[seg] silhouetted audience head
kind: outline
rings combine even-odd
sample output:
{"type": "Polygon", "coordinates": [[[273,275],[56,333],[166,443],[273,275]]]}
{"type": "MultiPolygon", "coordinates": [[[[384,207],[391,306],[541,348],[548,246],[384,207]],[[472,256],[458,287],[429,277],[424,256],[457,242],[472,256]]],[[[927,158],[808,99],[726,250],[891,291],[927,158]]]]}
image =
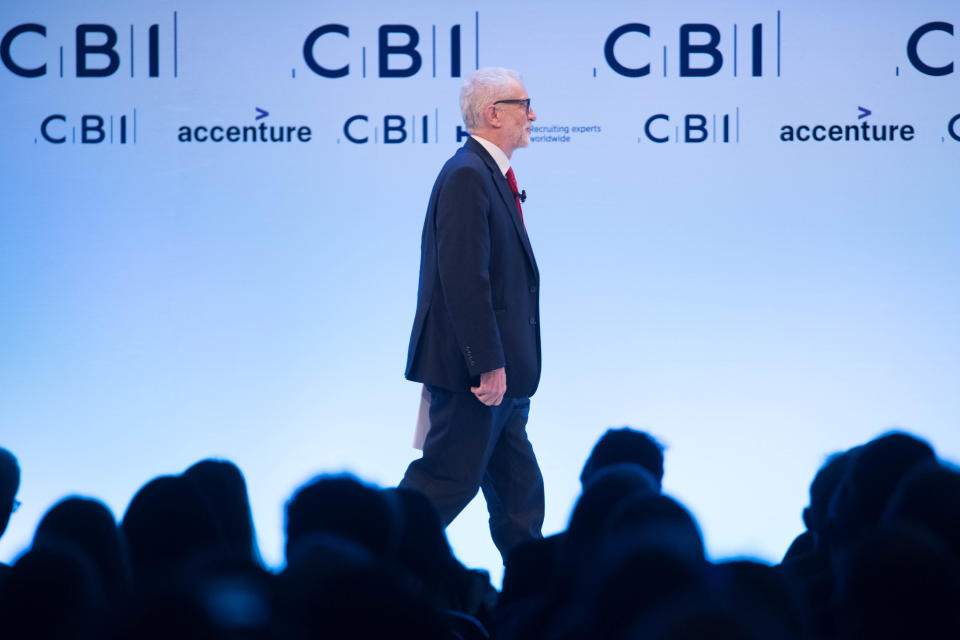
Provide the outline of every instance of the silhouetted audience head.
{"type": "Polygon", "coordinates": [[[621,500],[633,495],[652,495],[658,492],[656,481],[647,470],[637,464],[625,463],[603,468],[593,475],[577,502],[572,513],[565,537],[565,546],[576,545],[599,534],[602,530],[606,518],[621,500]]]}
{"type": "Polygon", "coordinates": [[[571,627],[582,631],[581,637],[620,637],[638,617],[679,597],[695,597],[706,590],[706,564],[701,550],[690,544],[682,532],[675,538],[670,536],[668,527],[655,526],[649,525],[607,534],[588,556],[590,561],[581,563],[580,578],[576,594],[572,601],[587,615],[571,627]]]}
{"type": "Polygon", "coordinates": [[[483,620],[487,619],[497,600],[497,593],[490,583],[488,574],[484,571],[472,571],[465,568],[454,556],[447,540],[441,520],[430,500],[421,492],[403,488],[384,489],[383,494],[396,506],[399,535],[393,558],[395,563],[403,572],[408,590],[425,602],[446,610],[457,611],[483,620]]]}
{"type": "Polygon", "coordinates": [[[861,447],[857,446],[843,452],[836,453],[828,457],[823,466],[819,469],[812,482],[809,489],[810,503],[803,511],[803,521],[808,530],[817,535],[821,533],[828,518],[828,511],[831,499],[844,476],[861,447]]]}
{"type": "Polygon", "coordinates": [[[865,530],[879,522],[890,498],[903,478],[913,469],[923,464],[937,461],[935,454],[929,444],[911,435],[900,432],[891,432],[875,439],[862,446],[853,458],[832,496],[828,511],[828,520],[824,533],[831,545],[845,544],[853,541],[865,530]]]}
{"type": "Polygon", "coordinates": [[[655,482],[657,490],[661,488],[664,470],[663,446],[647,433],[627,427],[607,430],[595,445],[584,466],[580,476],[581,484],[585,487],[600,470],[610,466],[627,463],[639,465],[648,471],[655,482]]]}
{"type": "Polygon", "coordinates": [[[289,551],[287,566],[277,580],[274,601],[275,622],[274,636],[280,638],[328,638],[335,639],[404,637],[434,639],[457,637],[446,633],[435,611],[402,587],[384,567],[367,546],[332,533],[305,533],[289,551]]]}
{"type": "Polygon", "coordinates": [[[840,637],[852,640],[867,640],[903,638],[960,638],[960,572],[956,561],[942,540],[922,528],[899,524],[869,530],[841,554],[837,566],[837,614],[840,637]]]}
{"type": "Polygon", "coordinates": [[[96,570],[84,552],[67,540],[43,542],[33,547],[16,561],[0,585],[0,635],[6,640],[36,640],[51,639],[84,640],[104,637],[105,605],[96,570]]]}
{"type": "MultiPolygon", "coordinates": [[[[613,536],[607,529],[607,521],[620,504],[634,498],[638,499],[658,495],[656,483],[648,471],[637,464],[625,463],[601,469],[586,486],[572,513],[569,524],[558,549],[556,577],[549,596],[558,613],[570,607],[578,609],[569,613],[572,618],[591,618],[594,604],[591,594],[606,590],[607,581],[629,582],[629,578],[620,574],[621,567],[645,563],[648,559],[645,555],[651,536],[635,535],[634,531],[613,536]],[[573,607],[582,602],[582,608],[573,607]]],[[[653,554],[661,553],[665,563],[671,564],[675,553],[659,546],[653,554]]],[[[687,563],[686,559],[677,553],[678,562],[687,563]]],[[[614,609],[622,602],[617,598],[614,609]]],[[[676,576],[686,575],[681,569],[676,576]]],[[[557,624],[566,625],[561,618],[557,624]]]]}
{"type": "Polygon", "coordinates": [[[928,464],[914,470],[902,482],[890,500],[882,522],[891,524],[908,523],[924,527],[941,538],[947,545],[956,560],[960,563],[960,471],[938,464],[928,464]]]}
{"type": "Polygon", "coordinates": [[[299,488],[286,505],[286,554],[289,559],[292,550],[301,539],[312,533],[331,533],[364,546],[380,561],[389,558],[395,549],[399,538],[396,529],[396,517],[387,498],[378,490],[362,483],[354,477],[345,474],[320,476],[299,488]]]}
{"type": "Polygon", "coordinates": [[[108,600],[114,601],[126,595],[130,586],[130,572],[126,544],[110,510],[100,501],[79,497],[69,497],[59,502],[46,513],[38,525],[34,539],[35,546],[50,542],[55,544],[59,540],[69,541],[86,554],[96,572],[101,591],[108,600]]]}
{"type": "Polygon", "coordinates": [[[192,637],[224,638],[241,640],[266,638],[270,628],[273,576],[261,567],[253,564],[248,556],[227,545],[223,545],[214,551],[196,554],[184,562],[176,574],[138,590],[123,622],[121,639],[140,640],[192,637]]]}
{"type": "Polygon", "coordinates": [[[139,490],[130,503],[124,516],[121,527],[127,541],[132,572],[135,583],[162,577],[178,570],[182,564],[196,554],[209,552],[217,548],[222,541],[216,520],[192,482],[181,476],[162,476],[152,480],[139,490]]]}
{"type": "Polygon", "coordinates": [[[429,575],[433,576],[447,572],[454,563],[459,564],[454,558],[437,511],[427,497],[419,491],[402,488],[391,488],[383,491],[384,495],[396,505],[400,520],[398,541],[395,557],[398,562],[418,575],[429,575]]]}
{"type": "Polygon", "coordinates": [[[517,545],[510,550],[504,569],[501,592],[498,601],[500,605],[509,605],[516,602],[535,598],[545,595],[553,584],[564,533],[560,533],[540,539],[526,541],[517,545]]]}
{"type": "Polygon", "coordinates": [[[678,502],[672,498],[661,494],[634,494],[618,502],[605,519],[603,526],[609,536],[614,537],[622,534],[633,538],[638,541],[660,541],[695,561],[706,560],[702,536],[698,524],[691,514],[678,502]]]}
{"type": "Polygon", "coordinates": [[[807,530],[803,532],[792,542],[783,559],[787,561],[813,553],[820,547],[825,527],[828,520],[829,507],[832,497],[860,448],[859,446],[830,456],[816,474],[809,488],[809,505],[803,509],[802,518],[807,530]]]}
{"type": "Polygon", "coordinates": [[[15,501],[20,482],[20,470],[17,460],[13,454],[6,449],[0,447],[0,537],[5,531],[14,508],[15,501]]]}
{"type": "Polygon", "coordinates": [[[248,557],[255,566],[261,564],[246,483],[243,474],[235,464],[226,460],[207,459],[193,464],[182,475],[191,481],[204,499],[209,510],[218,524],[224,545],[248,557]]]}
{"type": "Polygon", "coordinates": [[[422,582],[425,590],[442,590],[450,573],[461,567],[454,557],[445,534],[442,523],[433,505],[425,495],[417,491],[403,488],[391,488],[383,491],[384,496],[395,508],[397,518],[396,527],[398,532],[396,548],[392,558],[401,568],[422,582]]]}

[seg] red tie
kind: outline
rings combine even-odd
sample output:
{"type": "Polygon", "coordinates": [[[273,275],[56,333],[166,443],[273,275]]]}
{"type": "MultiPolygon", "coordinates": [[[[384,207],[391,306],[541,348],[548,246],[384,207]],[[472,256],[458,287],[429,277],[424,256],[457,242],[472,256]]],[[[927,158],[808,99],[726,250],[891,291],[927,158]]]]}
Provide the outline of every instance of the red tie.
{"type": "Polygon", "coordinates": [[[512,167],[510,167],[505,175],[510,188],[515,197],[517,208],[521,218],[521,222],[525,224],[523,218],[520,196],[517,181],[512,167]]]}

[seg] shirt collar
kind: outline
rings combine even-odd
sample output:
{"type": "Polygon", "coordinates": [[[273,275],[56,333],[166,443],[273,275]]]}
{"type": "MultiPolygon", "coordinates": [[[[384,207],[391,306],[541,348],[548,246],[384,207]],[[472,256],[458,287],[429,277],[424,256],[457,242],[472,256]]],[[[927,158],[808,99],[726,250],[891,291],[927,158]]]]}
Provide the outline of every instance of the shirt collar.
{"type": "Polygon", "coordinates": [[[505,175],[510,167],[510,163],[509,159],[503,151],[494,143],[475,134],[471,134],[471,137],[484,147],[494,160],[502,174],[505,175]]]}

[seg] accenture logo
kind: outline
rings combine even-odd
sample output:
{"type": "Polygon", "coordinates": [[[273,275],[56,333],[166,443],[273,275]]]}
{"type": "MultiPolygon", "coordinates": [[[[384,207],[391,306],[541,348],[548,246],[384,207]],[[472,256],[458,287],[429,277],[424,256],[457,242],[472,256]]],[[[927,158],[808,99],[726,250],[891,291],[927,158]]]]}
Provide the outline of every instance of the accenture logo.
{"type": "Polygon", "coordinates": [[[863,121],[858,123],[836,124],[787,124],[780,127],[780,142],[845,143],[911,142],[915,137],[915,127],[910,124],[870,124],[866,119],[873,111],[859,106],[857,119],[863,121]]]}
{"type": "Polygon", "coordinates": [[[269,125],[263,121],[270,113],[256,106],[256,119],[260,124],[225,124],[217,123],[197,125],[184,125],[179,127],[177,137],[180,143],[270,144],[283,143],[309,143],[313,137],[311,127],[304,125],[269,125]]]}

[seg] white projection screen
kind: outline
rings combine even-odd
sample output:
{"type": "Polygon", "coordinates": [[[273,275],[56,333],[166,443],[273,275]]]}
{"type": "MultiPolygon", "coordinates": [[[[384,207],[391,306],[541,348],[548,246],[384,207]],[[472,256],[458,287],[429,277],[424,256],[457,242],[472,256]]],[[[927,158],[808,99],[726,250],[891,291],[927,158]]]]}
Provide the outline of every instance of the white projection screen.
{"type": "MultiPolygon", "coordinates": [[[[458,147],[460,83],[477,65],[513,67],[522,73],[537,116],[532,144],[513,156],[530,237],[541,271],[543,374],[527,426],[546,480],[546,534],[563,529],[579,491],[578,473],[595,440],[610,426],[633,425],[667,444],[664,487],[698,518],[712,559],[744,556],[777,562],[801,527],[809,482],[826,456],[898,427],[924,437],[946,461],[960,459],[960,4],[941,0],[852,2],[502,2],[145,2],[4,2],[0,12],[3,142],[0,156],[0,443],[20,458],[22,505],[0,543],[0,561],[11,562],[28,546],[39,518],[59,498],[75,493],[100,498],[121,518],[131,497],[146,481],[212,455],[234,460],[246,474],[262,554],[272,567],[283,567],[283,505],[296,487],[319,472],[349,471],[378,486],[394,486],[417,453],[411,446],[420,388],[402,378],[417,292],[420,234],[430,188],[440,166],[458,147]]],[[[502,569],[479,497],[447,530],[455,551],[466,564],[489,569],[497,582],[502,569]]]]}

